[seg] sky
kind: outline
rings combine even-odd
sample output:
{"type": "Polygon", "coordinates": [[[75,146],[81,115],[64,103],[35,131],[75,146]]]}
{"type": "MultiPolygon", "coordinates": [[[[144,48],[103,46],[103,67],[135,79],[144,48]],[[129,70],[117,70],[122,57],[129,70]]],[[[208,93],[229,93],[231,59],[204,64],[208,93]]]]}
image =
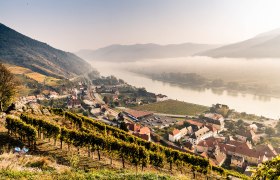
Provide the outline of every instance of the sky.
{"type": "Polygon", "coordinates": [[[95,49],[113,44],[129,44],[144,43],[173,44],[191,42],[195,43],[218,44],[224,44],[233,43],[253,37],[258,34],[278,28],[280,28],[280,1],[278,0],[0,0],[0,22],[23,34],[62,50],[76,52],[82,49],[95,49]]]}

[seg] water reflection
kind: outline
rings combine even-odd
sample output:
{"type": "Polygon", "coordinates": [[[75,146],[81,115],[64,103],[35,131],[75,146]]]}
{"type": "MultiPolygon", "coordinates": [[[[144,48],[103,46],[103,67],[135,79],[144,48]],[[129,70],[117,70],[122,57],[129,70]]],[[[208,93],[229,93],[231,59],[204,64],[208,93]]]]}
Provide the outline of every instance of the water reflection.
{"type": "Polygon", "coordinates": [[[211,89],[212,93],[213,93],[220,96],[224,94],[224,90],[216,88],[212,88],[214,89],[211,89]]]}
{"type": "Polygon", "coordinates": [[[254,99],[257,100],[265,102],[267,102],[271,101],[271,97],[262,95],[254,95],[254,99]]]}
{"type": "Polygon", "coordinates": [[[106,76],[113,75],[124,80],[130,84],[137,87],[145,87],[148,91],[153,92],[159,94],[159,93],[167,95],[169,98],[187,102],[209,106],[216,103],[221,103],[229,105],[229,107],[236,110],[240,112],[244,112],[252,114],[261,115],[272,118],[278,118],[280,115],[280,99],[272,97],[258,95],[235,91],[225,91],[221,89],[213,89],[197,87],[190,87],[187,85],[179,85],[171,83],[163,82],[157,80],[153,80],[147,77],[138,74],[125,71],[121,69],[117,69],[114,63],[112,67],[107,64],[106,66],[94,66],[99,70],[101,74],[106,76]]]}
{"type": "MultiPolygon", "coordinates": [[[[240,94],[239,93],[238,91],[232,91],[228,90],[227,93],[227,95],[231,96],[236,97],[240,94]]],[[[245,96],[246,98],[246,95],[245,96]]]]}

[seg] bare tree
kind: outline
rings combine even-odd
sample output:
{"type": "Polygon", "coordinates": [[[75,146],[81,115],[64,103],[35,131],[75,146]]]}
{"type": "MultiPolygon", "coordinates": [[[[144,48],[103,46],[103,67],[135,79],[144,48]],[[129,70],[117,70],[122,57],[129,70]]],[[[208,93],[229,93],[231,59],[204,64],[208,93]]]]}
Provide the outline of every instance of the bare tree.
{"type": "Polygon", "coordinates": [[[0,111],[2,111],[10,104],[13,99],[14,96],[16,92],[16,83],[14,75],[1,63],[0,64],[0,111]]]}

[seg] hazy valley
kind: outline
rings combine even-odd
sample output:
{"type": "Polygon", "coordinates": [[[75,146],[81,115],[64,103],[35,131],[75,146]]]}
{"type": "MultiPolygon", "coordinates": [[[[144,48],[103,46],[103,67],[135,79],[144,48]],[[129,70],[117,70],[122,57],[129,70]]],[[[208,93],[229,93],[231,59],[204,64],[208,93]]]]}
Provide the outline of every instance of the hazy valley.
{"type": "Polygon", "coordinates": [[[135,0],[105,1],[19,1],[0,1],[0,179],[108,179],[146,180],[233,179],[258,180],[279,179],[280,149],[280,29],[274,29],[280,25],[275,19],[280,18],[278,1],[226,1],[181,1],[173,2],[164,0],[158,1],[135,0]]]}

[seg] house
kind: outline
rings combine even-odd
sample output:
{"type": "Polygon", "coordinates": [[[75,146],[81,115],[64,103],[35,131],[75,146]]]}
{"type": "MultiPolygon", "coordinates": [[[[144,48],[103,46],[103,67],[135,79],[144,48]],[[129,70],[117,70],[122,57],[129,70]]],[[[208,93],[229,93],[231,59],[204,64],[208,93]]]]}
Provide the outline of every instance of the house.
{"type": "Polygon", "coordinates": [[[224,139],[222,138],[208,137],[210,138],[207,138],[199,142],[196,146],[196,152],[200,153],[205,152],[212,151],[214,147],[220,143],[224,142],[224,139]]]}
{"type": "Polygon", "coordinates": [[[175,128],[170,134],[169,132],[169,141],[174,142],[179,140],[180,138],[181,140],[182,135],[181,137],[181,133],[180,130],[179,130],[175,128]]]}
{"type": "Polygon", "coordinates": [[[191,135],[190,136],[187,140],[188,141],[195,145],[199,143],[200,141],[212,136],[213,136],[213,132],[209,130],[205,125],[204,127],[195,132],[191,135]]]}
{"type": "Polygon", "coordinates": [[[222,151],[223,150],[228,155],[234,156],[243,157],[245,161],[246,161],[250,164],[255,164],[255,165],[267,160],[267,159],[264,154],[259,151],[255,149],[252,149],[252,145],[248,142],[236,141],[233,141],[231,140],[223,144],[221,142],[219,145],[222,151]]]}
{"type": "Polygon", "coordinates": [[[145,140],[150,141],[151,141],[150,130],[148,127],[141,127],[143,128],[139,128],[141,129],[133,133],[135,135],[145,140]]]}
{"type": "Polygon", "coordinates": [[[214,146],[212,150],[210,151],[205,152],[205,151],[200,154],[203,157],[209,159],[209,161],[211,165],[220,166],[225,162],[226,158],[227,157],[225,153],[220,150],[219,146],[215,145],[217,146],[214,146]]]}
{"type": "Polygon", "coordinates": [[[139,111],[130,109],[126,109],[126,110],[122,112],[133,120],[136,121],[138,121],[149,116],[153,115],[153,112],[145,111],[139,111]]]}
{"type": "Polygon", "coordinates": [[[186,120],[187,123],[192,127],[192,131],[194,132],[200,129],[204,126],[204,124],[198,121],[192,120],[186,120]]]}
{"type": "Polygon", "coordinates": [[[237,165],[241,165],[239,161],[242,160],[241,163],[243,160],[240,158],[244,158],[244,161],[248,162],[247,163],[256,165],[263,162],[267,160],[267,158],[264,153],[256,149],[253,149],[251,144],[248,142],[236,141],[230,140],[224,143],[218,143],[218,145],[222,151],[226,154],[231,156],[236,159],[234,159],[232,160],[233,164],[237,165]],[[239,160],[238,158],[236,157],[239,157],[239,160]]]}
{"type": "Polygon", "coordinates": [[[278,155],[277,151],[273,148],[271,144],[261,144],[263,145],[258,145],[255,147],[257,151],[261,152],[263,156],[264,154],[268,159],[269,160],[270,160],[278,155]]]}
{"type": "Polygon", "coordinates": [[[99,108],[92,108],[90,111],[91,114],[95,116],[97,116],[101,115],[101,109],[99,108]]]}
{"type": "Polygon", "coordinates": [[[156,102],[160,102],[163,101],[168,100],[168,97],[165,95],[160,94],[156,95],[156,102]]]}
{"type": "Polygon", "coordinates": [[[246,161],[250,164],[258,165],[258,164],[268,160],[266,156],[261,152],[256,150],[257,149],[252,149],[241,147],[237,147],[239,148],[236,148],[234,153],[232,154],[240,157],[243,157],[245,160],[246,161]]]}
{"type": "Polygon", "coordinates": [[[135,131],[139,131],[141,128],[142,127],[138,124],[134,123],[126,123],[127,126],[129,130],[135,132],[135,131]]]}
{"type": "Polygon", "coordinates": [[[188,134],[188,129],[185,127],[181,129],[180,132],[182,137],[188,134]]]}
{"type": "Polygon", "coordinates": [[[219,133],[220,132],[223,131],[225,123],[224,122],[224,118],[221,114],[213,113],[208,113],[204,115],[202,119],[205,123],[210,124],[212,124],[215,129],[217,129],[219,133]]]}
{"type": "Polygon", "coordinates": [[[79,99],[70,99],[69,101],[68,99],[67,107],[68,109],[75,108],[81,108],[81,103],[79,99]]]}
{"type": "Polygon", "coordinates": [[[247,140],[255,142],[258,140],[256,135],[253,130],[247,130],[241,129],[236,133],[236,137],[240,140],[244,142],[248,141],[247,140]]]}
{"type": "Polygon", "coordinates": [[[214,165],[220,166],[224,163],[227,157],[227,155],[223,152],[220,150],[219,146],[216,145],[213,151],[211,152],[210,153],[209,158],[213,159],[211,160],[216,164],[214,165]]]}
{"type": "Polygon", "coordinates": [[[234,140],[229,139],[229,140],[225,142],[228,144],[229,144],[233,145],[237,147],[243,147],[247,148],[252,149],[252,145],[251,142],[247,141],[246,142],[234,140]]]}
{"type": "Polygon", "coordinates": [[[127,127],[131,132],[132,130],[132,134],[138,137],[148,141],[151,141],[150,129],[147,127],[142,127],[138,124],[134,123],[126,123],[127,127]]]}
{"type": "Polygon", "coordinates": [[[259,127],[255,124],[251,124],[248,126],[248,130],[252,130],[253,132],[257,132],[258,128],[259,127]]]}
{"type": "Polygon", "coordinates": [[[218,130],[211,124],[206,124],[205,126],[211,131],[213,132],[213,136],[216,136],[218,134],[218,130]]]}
{"type": "Polygon", "coordinates": [[[225,152],[228,155],[233,156],[236,151],[236,149],[252,149],[252,144],[251,146],[250,142],[246,142],[231,140],[227,141],[223,143],[220,143],[218,144],[221,150],[225,152]]]}
{"type": "Polygon", "coordinates": [[[187,129],[187,134],[189,135],[193,134],[193,130],[192,126],[189,126],[185,129],[187,129]]]}
{"type": "Polygon", "coordinates": [[[244,157],[240,156],[235,156],[234,154],[231,158],[231,166],[233,166],[241,168],[243,167],[245,161],[244,157]]]}
{"type": "Polygon", "coordinates": [[[170,133],[169,134],[169,141],[173,142],[177,141],[188,134],[188,129],[185,127],[180,130],[176,129],[176,128],[170,133]]]}

